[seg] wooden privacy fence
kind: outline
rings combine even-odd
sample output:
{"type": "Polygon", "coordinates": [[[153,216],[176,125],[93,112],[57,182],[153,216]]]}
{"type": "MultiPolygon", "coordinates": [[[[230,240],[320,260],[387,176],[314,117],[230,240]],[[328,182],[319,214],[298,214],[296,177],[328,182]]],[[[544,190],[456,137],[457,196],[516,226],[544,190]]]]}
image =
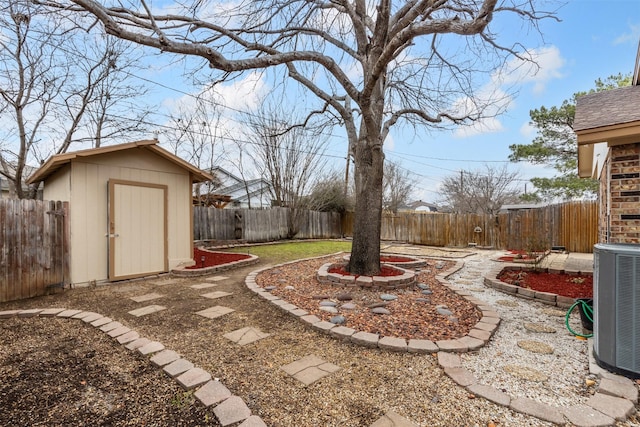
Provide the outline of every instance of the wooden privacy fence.
{"type": "Polygon", "coordinates": [[[68,202],[0,199],[0,302],[16,300],[45,294],[50,287],[64,285],[69,269],[69,247],[68,202]]]}
{"type": "MultiPolygon", "coordinates": [[[[540,249],[555,246],[564,246],[569,252],[578,252],[591,253],[597,240],[598,207],[596,201],[571,202],[534,209],[525,209],[492,215],[440,213],[403,213],[383,215],[381,227],[381,239],[433,246],[464,247],[470,243],[498,249],[540,249]]],[[[353,235],[353,213],[346,213],[343,218],[343,231],[345,235],[353,235]]]]}
{"type": "MultiPolygon", "coordinates": [[[[291,210],[287,208],[275,208],[263,210],[239,209],[235,210],[195,206],[193,215],[194,219],[194,240],[241,240],[249,242],[264,242],[281,240],[287,238],[291,210]]],[[[303,239],[338,238],[342,236],[340,214],[331,212],[301,211],[300,228],[295,237],[303,239]]]]}

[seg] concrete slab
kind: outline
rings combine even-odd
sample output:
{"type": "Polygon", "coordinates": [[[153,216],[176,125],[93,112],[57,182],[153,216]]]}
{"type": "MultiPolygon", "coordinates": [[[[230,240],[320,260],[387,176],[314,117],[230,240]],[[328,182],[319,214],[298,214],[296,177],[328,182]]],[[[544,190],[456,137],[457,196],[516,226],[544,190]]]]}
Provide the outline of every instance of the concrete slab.
{"type": "Polygon", "coordinates": [[[406,418],[392,411],[387,412],[387,413],[370,425],[370,427],[416,427],[418,426],[406,418]]]}
{"type": "Polygon", "coordinates": [[[57,316],[57,317],[66,318],[70,318],[75,315],[83,311],[81,310],[67,310],[60,312],[57,316]]]}
{"type": "Polygon", "coordinates": [[[211,299],[216,299],[232,295],[232,293],[221,291],[214,291],[214,292],[203,294],[200,296],[211,299]]]}
{"type": "Polygon", "coordinates": [[[231,396],[213,409],[215,415],[223,427],[245,420],[251,416],[251,411],[240,397],[236,396],[231,396]]]}
{"type": "Polygon", "coordinates": [[[603,378],[600,383],[598,391],[601,393],[613,396],[624,398],[631,401],[635,404],[638,403],[638,390],[636,386],[629,380],[628,382],[618,381],[608,378],[603,378]]]}
{"type": "Polygon", "coordinates": [[[139,338],[126,344],[125,347],[126,348],[130,350],[135,350],[151,342],[151,340],[143,337],[144,338],[139,338]]]}
{"type": "Polygon", "coordinates": [[[108,317],[102,317],[92,322],[91,323],[92,326],[96,327],[100,327],[107,324],[112,322],[112,319],[108,317]]]}
{"type": "Polygon", "coordinates": [[[131,331],[129,327],[123,326],[118,327],[107,332],[107,333],[110,337],[115,338],[121,335],[123,335],[131,331]]]}
{"type": "Polygon", "coordinates": [[[37,316],[39,313],[43,311],[43,309],[24,309],[26,310],[21,310],[17,313],[18,317],[25,318],[37,316]]]}
{"type": "Polygon", "coordinates": [[[254,342],[267,337],[271,334],[260,331],[258,328],[252,327],[245,327],[223,335],[226,338],[230,340],[239,345],[243,346],[254,342]]]}
{"type": "Polygon", "coordinates": [[[149,301],[160,298],[164,297],[164,295],[156,293],[150,293],[142,295],[129,298],[136,302],[142,302],[149,301]]]}
{"type": "Polygon", "coordinates": [[[151,305],[143,307],[142,307],[138,309],[127,312],[135,317],[139,317],[147,315],[161,311],[166,309],[166,307],[158,305],[151,305]]]}
{"type": "Polygon", "coordinates": [[[86,323],[91,323],[95,321],[103,318],[104,316],[98,313],[93,313],[90,315],[86,316],[82,318],[82,321],[86,323]]]}
{"type": "Polygon", "coordinates": [[[176,284],[180,282],[180,279],[173,279],[167,278],[169,279],[163,279],[152,282],[152,285],[159,286],[163,286],[172,285],[176,284]]]}
{"type": "Polygon", "coordinates": [[[210,308],[196,312],[195,314],[211,319],[217,318],[225,315],[235,311],[235,310],[227,307],[221,306],[215,306],[210,308]]]}
{"type": "Polygon", "coordinates": [[[198,389],[194,394],[194,395],[204,406],[208,407],[223,401],[228,398],[232,395],[230,391],[219,381],[211,380],[198,389]]]}
{"type": "Polygon", "coordinates": [[[39,313],[40,318],[41,317],[50,317],[55,316],[65,310],[64,308],[48,308],[50,309],[45,309],[39,313]]]}

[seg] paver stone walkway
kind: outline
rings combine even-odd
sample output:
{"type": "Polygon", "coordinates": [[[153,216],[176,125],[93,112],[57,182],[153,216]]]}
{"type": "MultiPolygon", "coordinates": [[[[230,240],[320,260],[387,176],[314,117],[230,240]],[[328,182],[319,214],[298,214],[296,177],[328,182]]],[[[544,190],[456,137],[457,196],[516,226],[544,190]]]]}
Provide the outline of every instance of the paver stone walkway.
{"type": "Polygon", "coordinates": [[[217,318],[235,311],[235,310],[230,308],[218,305],[213,307],[196,312],[195,314],[211,319],[217,318]]]}
{"type": "Polygon", "coordinates": [[[232,293],[221,291],[215,291],[213,292],[201,295],[201,296],[206,298],[213,299],[221,298],[227,296],[232,295],[232,293]]]}
{"type": "Polygon", "coordinates": [[[142,295],[138,296],[132,297],[130,299],[136,302],[143,302],[152,300],[160,298],[162,298],[164,295],[156,293],[151,293],[142,295]]]}
{"type": "Polygon", "coordinates": [[[161,311],[166,309],[166,307],[158,305],[148,305],[150,306],[141,307],[141,308],[130,311],[128,313],[134,316],[139,317],[161,311]]]}

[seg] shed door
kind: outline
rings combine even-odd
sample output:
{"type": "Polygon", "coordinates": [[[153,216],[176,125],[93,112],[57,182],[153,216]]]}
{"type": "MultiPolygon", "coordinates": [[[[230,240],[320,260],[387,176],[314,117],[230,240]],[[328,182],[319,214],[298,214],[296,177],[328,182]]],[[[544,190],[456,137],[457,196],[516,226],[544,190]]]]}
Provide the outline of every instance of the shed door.
{"type": "Polygon", "coordinates": [[[164,272],[168,271],[167,240],[167,186],[162,185],[116,180],[109,180],[109,232],[108,236],[109,246],[109,280],[117,280],[164,272]]]}

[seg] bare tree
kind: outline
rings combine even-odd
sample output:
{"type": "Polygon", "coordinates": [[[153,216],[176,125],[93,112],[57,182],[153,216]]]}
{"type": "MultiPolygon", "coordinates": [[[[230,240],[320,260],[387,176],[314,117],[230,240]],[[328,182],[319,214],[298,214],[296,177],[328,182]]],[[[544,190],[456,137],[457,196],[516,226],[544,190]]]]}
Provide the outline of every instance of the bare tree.
{"type": "Polygon", "coordinates": [[[121,70],[133,63],[128,54],[131,49],[120,40],[71,31],[69,22],[62,16],[26,0],[10,0],[0,7],[0,117],[0,173],[9,181],[16,198],[34,197],[36,188],[25,191],[22,186],[28,162],[42,163],[50,154],[66,152],[73,142],[88,142],[93,146],[99,146],[102,140],[124,135],[130,136],[142,130],[141,123],[147,113],[138,107],[139,115],[130,112],[127,118],[114,119],[110,113],[132,94],[143,94],[144,90],[125,85],[121,70]]]}
{"type": "Polygon", "coordinates": [[[307,193],[311,191],[316,179],[323,174],[326,161],[323,155],[326,137],[322,135],[322,128],[291,126],[292,117],[286,117],[278,107],[268,105],[262,109],[261,114],[251,116],[249,124],[250,130],[249,139],[253,146],[255,159],[258,163],[257,167],[263,170],[271,186],[273,202],[276,206],[290,208],[287,238],[292,238],[299,232],[302,210],[308,208],[308,203],[307,193]]]}
{"type": "Polygon", "coordinates": [[[408,203],[415,185],[415,180],[411,176],[411,172],[402,168],[397,162],[386,161],[384,166],[383,189],[383,208],[396,214],[399,207],[408,203]]]}
{"type": "Polygon", "coordinates": [[[222,78],[248,70],[263,69],[285,70],[287,76],[309,91],[319,101],[309,114],[329,112],[344,124],[355,163],[355,225],[349,269],[354,274],[377,274],[380,268],[379,260],[383,178],[383,144],[392,126],[401,121],[411,126],[420,125],[440,127],[469,123],[498,113],[495,96],[481,97],[476,76],[493,73],[514,56],[523,59],[528,56],[516,41],[501,39],[492,32],[490,24],[496,15],[524,22],[536,28],[539,20],[554,15],[537,11],[532,1],[502,0],[415,0],[402,2],[353,0],[249,0],[236,2],[233,7],[213,9],[207,1],[192,2],[181,11],[175,9],[170,13],[154,13],[146,0],[140,0],[127,7],[121,1],[111,8],[93,0],[50,0],[69,10],[73,9],[72,3],[96,16],[109,34],[160,50],[204,59],[211,68],[222,71],[222,78]]]}
{"type": "Polygon", "coordinates": [[[442,202],[458,213],[476,213],[493,214],[497,213],[503,204],[516,203],[519,199],[520,191],[514,187],[514,181],[518,179],[518,172],[509,172],[506,165],[500,168],[485,165],[485,169],[473,171],[460,171],[460,175],[447,176],[443,181],[440,192],[443,198],[442,202]]]}

